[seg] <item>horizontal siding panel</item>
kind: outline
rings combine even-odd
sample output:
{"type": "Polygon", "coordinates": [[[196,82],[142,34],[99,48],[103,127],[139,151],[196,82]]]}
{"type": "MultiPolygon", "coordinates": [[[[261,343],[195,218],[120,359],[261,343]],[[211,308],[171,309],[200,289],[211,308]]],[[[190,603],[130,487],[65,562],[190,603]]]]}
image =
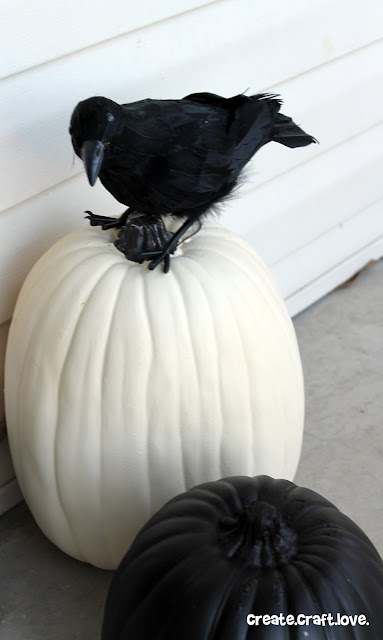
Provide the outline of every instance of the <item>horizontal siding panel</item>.
{"type": "MultiPolygon", "coordinates": [[[[381,37],[383,20],[383,9],[379,0],[368,0],[364,5],[356,0],[291,0],[287,5],[285,0],[271,0],[264,2],[257,0],[163,0],[157,3],[152,0],[142,0],[138,3],[131,0],[115,0],[112,7],[102,0],[57,0],[53,3],[41,0],[29,4],[19,0],[5,0],[2,4],[1,23],[5,25],[0,50],[0,77],[5,77],[114,38],[160,21],[159,27],[164,40],[155,42],[158,48],[153,50],[161,54],[165,45],[177,56],[187,48],[195,52],[198,43],[198,52],[214,53],[217,41],[235,51],[235,44],[230,37],[230,33],[242,30],[248,53],[252,53],[256,42],[269,54],[272,65],[277,61],[282,73],[288,73],[293,52],[298,63],[298,71],[318,64],[318,57],[323,62],[358,48],[381,37]],[[181,15],[177,21],[168,19],[198,7],[195,15],[181,15]]],[[[141,34],[135,34],[134,39],[137,47],[145,47],[146,30],[141,34]]]]}
{"type": "Polygon", "coordinates": [[[372,246],[374,253],[367,259],[382,257],[374,251],[376,246],[383,247],[383,199],[368,208],[351,217],[342,224],[335,226],[327,232],[291,255],[272,266],[272,272],[284,298],[289,299],[296,293],[325,274],[336,268],[353,255],[358,253],[365,247],[372,246]]]}
{"type": "MultiPolygon", "coordinates": [[[[320,273],[313,281],[305,283],[305,285],[290,295],[285,300],[290,315],[294,316],[336,288],[336,287],[345,282],[366,266],[371,261],[375,261],[382,258],[383,254],[383,237],[359,249],[340,263],[334,266],[324,273],[320,273]]],[[[311,259],[321,259],[321,255],[322,247],[314,245],[311,248],[311,259]]],[[[294,264],[294,257],[292,256],[290,260],[291,264],[284,265],[288,268],[293,268],[294,264]]]]}
{"type": "MultiPolygon", "coordinates": [[[[363,134],[346,142],[308,162],[233,201],[225,211],[222,220],[228,227],[244,236],[257,250],[269,266],[274,264],[314,240],[337,224],[341,224],[350,217],[383,198],[383,184],[381,173],[383,158],[383,124],[369,130],[363,134]]],[[[380,227],[383,233],[383,215],[380,227]]]]}
{"type": "MultiPolygon", "coordinates": [[[[0,83],[0,162],[3,167],[4,188],[1,193],[0,209],[5,209],[31,197],[80,172],[80,164],[73,165],[73,156],[67,131],[70,114],[77,101],[91,95],[104,94],[120,102],[149,97],[180,97],[192,91],[208,90],[228,95],[244,91],[250,84],[250,92],[278,86],[289,78],[303,73],[367,44],[379,35],[378,21],[359,2],[348,0],[306,2],[299,0],[289,4],[288,13],[282,0],[262,4],[248,0],[218,1],[203,8],[151,26],[140,34],[136,32],[6,79],[0,83]],[[194,36],[197,32],[200,46],[196,47],[194,36]],[[347,30],[344,26],[345,12],[347,16],[347,30]],[[142,40],[137,47],[137,38],[142,40]]],[[[305,99],[312,104],[313,98],[306,93],[302,82],[298,105],[289,95],[285,111],[293,107],[293,116],[316,129],[320,123],[304,111],[305,99]]],[[[325,83],[320,97],[316,89],[314,95],[326,104],[331,98],[325,83]]],[[[348,115],[346,120],[357,128],[357,120],[348,115]]],[[[339,76],[339,83],[352,81],[339,76]]],[[[366,74],[368,65],[363,57],[366,74]]]]}
{"type": "Polygon", "coordinates": [[[45,0],[39,0],[29,3],[24,0],[3,0],[2,5],[1,21],[7,28],[3,30],[0,42],[0,77],[2,78],[73,52],[138,29],[147,25],[216,1],[214,0],[162,0],[158,2],[151,0],[114,0],[113,4],[100,0],[56,0],[52,2],[45,0]]]}

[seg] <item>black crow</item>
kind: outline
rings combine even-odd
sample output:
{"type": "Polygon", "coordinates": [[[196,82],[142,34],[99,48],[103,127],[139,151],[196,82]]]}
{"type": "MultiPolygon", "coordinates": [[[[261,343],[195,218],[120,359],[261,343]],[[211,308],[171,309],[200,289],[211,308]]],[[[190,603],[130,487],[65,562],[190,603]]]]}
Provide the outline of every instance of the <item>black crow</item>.
{"type": "Polygon", "coordinates": [[[228,99],[209,93],[196,93],[179,100],[156,100],[148,99],[122,105],[103,97],[93,97],[80,102],[73,111],[69,130],[75,152],[83,161],[90,184],[94,186],[97,176],[111,194],[128,208],[119,219],[87,213],[91,225],[120,229],[116,245],[128,258],[136,261],[151,260],[148,268],[153,269],[164,259],[167,272],[170,258],[184,233],[217,203],[227,197],[236,185],[242,169],[262,146],[273,140],[291,148],[304,146],[317,141],[307,134],[288,117],[280,113],[281,100],[275,94],[238,95],[228,99]],[[165,214],[186,220],[177,232],[172,234],[166,230],[162,218],[165,214]]]}

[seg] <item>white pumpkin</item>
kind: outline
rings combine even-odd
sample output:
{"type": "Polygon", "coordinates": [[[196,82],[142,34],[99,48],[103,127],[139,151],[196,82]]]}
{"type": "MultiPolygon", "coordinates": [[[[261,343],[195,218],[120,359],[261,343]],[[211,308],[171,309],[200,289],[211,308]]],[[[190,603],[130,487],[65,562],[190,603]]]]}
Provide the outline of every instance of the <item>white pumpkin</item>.
{"type": "Polygon", "coordinates": [[[128,261],[114,246],[115,233],[88,227],[60,239],[34,266],[23,285],[14,313],[7,347],[5,387],[7,427],[16,474],[26,500],[39,526],[55,544],[72,556],[103,568],[115,568],[145,520],[171,497],[199,483],[226,476],[267,474],[292,480],[299,460],[303,426],[303,385],[300,358],[290,317],[266,266],[246,242],[220,225],[207,222],[202,230],[178,248],[168,274],[128,261]]]}

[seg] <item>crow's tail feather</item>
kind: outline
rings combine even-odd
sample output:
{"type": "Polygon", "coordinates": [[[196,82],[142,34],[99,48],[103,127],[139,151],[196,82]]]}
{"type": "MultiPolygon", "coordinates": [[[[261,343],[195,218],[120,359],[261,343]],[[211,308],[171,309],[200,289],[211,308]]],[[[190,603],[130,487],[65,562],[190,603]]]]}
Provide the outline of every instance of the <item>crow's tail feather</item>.
{"type": "Polygon", "coordinates": [[[272,137],[272,140],[291,148],[307,146],[312,143],[317,143],[317,139],[306,133],[297,125],[294,122],[291,118],[279,113],[276,116],[272,137]]]}

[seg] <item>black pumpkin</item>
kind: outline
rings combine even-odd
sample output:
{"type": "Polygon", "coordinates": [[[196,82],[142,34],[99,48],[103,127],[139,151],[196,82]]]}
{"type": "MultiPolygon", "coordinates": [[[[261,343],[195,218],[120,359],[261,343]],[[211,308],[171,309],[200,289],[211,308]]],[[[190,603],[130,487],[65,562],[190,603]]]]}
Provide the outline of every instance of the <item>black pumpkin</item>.
{"type": "Polygon", "coordinates": [[[150,519],[137,536],[113,577],[105,607],[101,640],[383,640],[383,563],[372,543],[357,525],[319,494],[285,480],[276,480],[266,476],[252,477],[233,477],[202,484],[172,499],[150,519]],[[304,624],[276,626],[276,615],[283,623],[280,613],[304,624]],[[343,624],[335,625],[318,618],[323,614],[331,614],[330,622],[343,624]],[[254,616],[270,615],[263,622],[254,616]],[[352,616],[346,627],[346,616],[352,616]]]}

